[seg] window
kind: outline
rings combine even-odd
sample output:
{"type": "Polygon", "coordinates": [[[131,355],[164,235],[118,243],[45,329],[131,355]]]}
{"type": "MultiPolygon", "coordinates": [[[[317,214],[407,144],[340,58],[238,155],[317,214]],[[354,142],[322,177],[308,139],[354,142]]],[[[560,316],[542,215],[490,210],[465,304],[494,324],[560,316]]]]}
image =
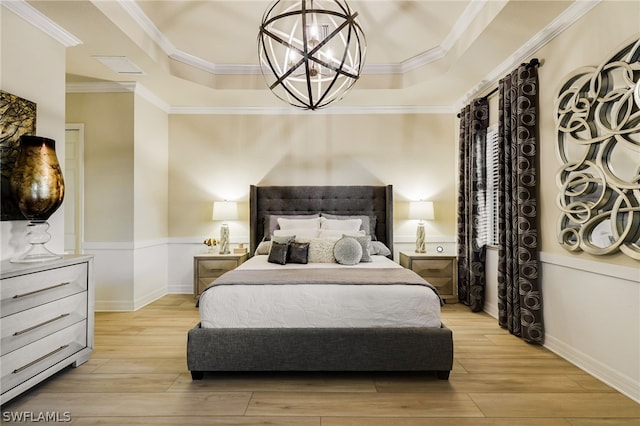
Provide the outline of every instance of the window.
{"type": "Polygon", "coordinates": [[[493,246],[498,246],[498,195],[499,191],[498,180],[498,125],[496,124],[487,129],[485,149],[486,169],[486,186],[485,207],[484,224],[486,244],[493,246]]]}

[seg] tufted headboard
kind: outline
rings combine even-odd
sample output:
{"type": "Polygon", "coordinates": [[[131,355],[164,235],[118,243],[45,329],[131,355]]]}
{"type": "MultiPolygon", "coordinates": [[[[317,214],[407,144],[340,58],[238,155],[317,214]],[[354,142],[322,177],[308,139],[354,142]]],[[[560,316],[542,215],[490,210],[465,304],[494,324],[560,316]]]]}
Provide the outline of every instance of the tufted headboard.
{"type": "Polygon", "coordinates": [[[392,185],[382,186],[257,186],[251,185],[250,190],[250,256],[254,253],[257,246],[264,236],[264,219],[266,215],[281,214],[310,214],[323,212],[340,215],[376,215],[376,238],[382,242],[393,252],[393,210],[392,185]]]}

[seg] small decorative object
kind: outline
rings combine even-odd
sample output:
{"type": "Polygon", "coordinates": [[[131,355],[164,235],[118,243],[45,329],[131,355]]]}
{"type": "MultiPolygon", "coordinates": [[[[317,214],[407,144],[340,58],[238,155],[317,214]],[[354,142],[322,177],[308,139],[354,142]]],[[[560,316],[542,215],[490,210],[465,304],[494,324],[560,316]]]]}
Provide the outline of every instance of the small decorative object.
{"type": "Polygon", "coordinates": [[[55,150],[55,141],[44,137],[22,135],[20,139],[20,150],[11,174],[10,181],[11,191],[21,213],[29,222],[27,226],[26,240],[31,246],[22,254],[12,259],[11,262],[22,263],[43,261],[57,259],[63,257],[50,251],[43,245],[50,240],[48,219],[58,208],[62,203],[64,196],[64,181],[55,150]]]}
{"type": "Polygon", "coordinates": [[[212,238],[209,238],[204,240],[204,243],[208,248],[209,253],[213,253],[215,248],[218,244],[218,242],[216,239],[212,238]]]}
{"type": "Polygon", "coordinates": [[[332,102],[341,99],[353,86],[360,76],[366,54],[366,42],[364,34],[357,20],[358,12],[352,11],[345,0],[301,0],[299,1],[275,1],[268,6],[263,17],[258,36],[258,49],[261,71],[270,90],[280,99],[298,108],[314,110],[325,107],[332,102]]]}
{"type": "Polygon", "coordinates": [[[416,246],[415,253],[426,253],[425,231],[424,224],[424,220],[432,220],[434,217],[434,211],[433,202],[420,200],[422,201],[411,202],[409,206],[409,219],[419,220],[416,236],[416,246]]]}
{"type": "MultiPolygon", "coordinates": [[[[237,203],[228,201],[215,201],[213,204],[212,220],[219,221],[236,220],[238,217],[237,203]]],[[[219,254],[230,254],[229,245],[229,228],[227,223],[222,223],[220,230],[220,247],[219,254]]]]}
{"type": "Polygon", "coordinates": [[[234,248],[233,253],[236,254],[244,254],[248,253],[248,251],[246,247],[244,247],[243,243],[240,243],[238,247],[234,248]]]}

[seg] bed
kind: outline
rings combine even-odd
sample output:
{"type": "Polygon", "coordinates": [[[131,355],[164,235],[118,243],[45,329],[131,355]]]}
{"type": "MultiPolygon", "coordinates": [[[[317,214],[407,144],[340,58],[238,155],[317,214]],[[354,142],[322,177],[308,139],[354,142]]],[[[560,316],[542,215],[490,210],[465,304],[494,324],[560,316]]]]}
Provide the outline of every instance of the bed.
{"type": "Polygon", "coordinates": [[[439,379],[448,379],[453,362],[452,332],[440,321],[439,296],[423,279],[393,262],[393,211],[392,190],[390,186],[250,186],[250,259],[238,268],[221,276],[202,294],[199,301],[201,322],[188,332],[187,351],[187,364],[194,380],[202,379],[205,372],[240,371],[434,371],[439,379]],[[305,217],[320,213],[332,219],[368,217],[371,237],[389,249],[389,253],[371,256],[371,262],[346,266],[333,263],[319,263],[274,265],[261,250],[273,229],[273,217],[305,217]],[[386,310],[401,312],[405,317],[398,319],[386,310]],[[431,307],[424,312],[428,303],[431,307]]]}

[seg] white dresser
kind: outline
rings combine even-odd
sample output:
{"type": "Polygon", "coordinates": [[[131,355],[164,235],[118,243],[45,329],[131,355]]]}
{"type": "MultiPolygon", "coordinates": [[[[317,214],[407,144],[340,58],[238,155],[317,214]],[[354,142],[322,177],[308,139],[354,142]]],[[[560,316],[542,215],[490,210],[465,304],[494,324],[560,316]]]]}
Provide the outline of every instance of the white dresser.
{"type": "Polygon", "coordinates": [[[93,347],[94,311],[93,256],[66,256],[61,260],[27,264],[15,264],[3,260],[1,264],[0,301],[1,332],[0,353],[1,376],[0,381],[1,396],[0,403],[3,404],[43,380],[69,365],[76,367],[88,360],[93,347]]]}

